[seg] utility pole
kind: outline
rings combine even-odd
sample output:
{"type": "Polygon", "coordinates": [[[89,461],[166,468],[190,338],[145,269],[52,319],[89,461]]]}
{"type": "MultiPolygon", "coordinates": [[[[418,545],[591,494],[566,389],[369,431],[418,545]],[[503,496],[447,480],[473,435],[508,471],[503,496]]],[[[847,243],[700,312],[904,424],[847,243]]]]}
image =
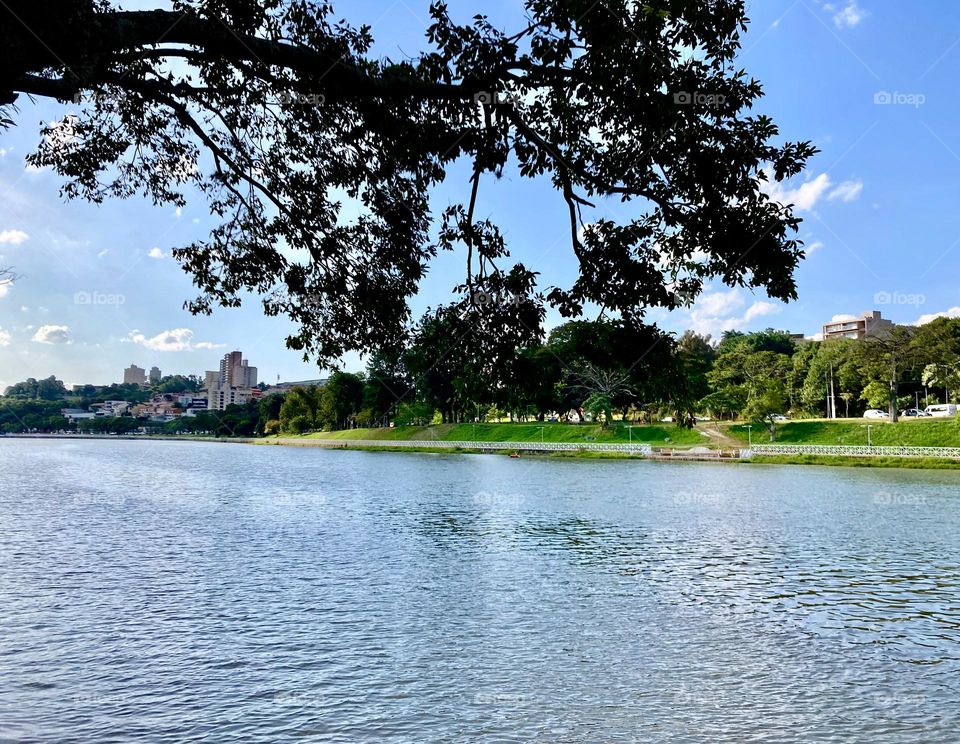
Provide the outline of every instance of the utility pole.
{"type": "Polygon", "coordinates": [[[831,361],[830,368],[830,410],[831,412],[830,419],[836,419],[836,402],[833,364],[831,361]]]}

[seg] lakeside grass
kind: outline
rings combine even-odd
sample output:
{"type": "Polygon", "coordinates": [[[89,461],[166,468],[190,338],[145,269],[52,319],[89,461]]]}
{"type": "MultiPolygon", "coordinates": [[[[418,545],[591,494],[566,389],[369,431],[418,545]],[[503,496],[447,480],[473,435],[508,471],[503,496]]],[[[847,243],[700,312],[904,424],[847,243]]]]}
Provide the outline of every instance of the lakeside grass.
{"type": "MultiPolygon", "coordinates": [[[[408,440],[429,442],[433,441],[496,442],[540,442],[544,442],[601,443],[626,443],[631,441],[631,435],[626,426],[618,424],[607,429],[595,424],[573,424],[551,423],[538,424],[518,423],[449,424],[430,426],[400,426],[389,428],[356,429],[332,432],[316,432],[291,438],[334,440],[356,439],[373,440],[408,440]]],[[[632,425],[632,440],[635,444],[645,443],[661,446],[686,447],[709,444],[710,440],[695,430],[682,429],[670,424],[658,425],[632,425]]]]}
{"type": "Polygon", "coordinates": [[[911,469],[933,469],[960,470],[960,461],[940,458],[901,458],[880,456],[860,457],[837,457],[817,455],[800,455],[790,456],[778,455],[764,456],[754,455],[753,459],[738,461],[743,464],[805,465],[835,466],[865,468],[869,467],[911,469]]]}
{"type": "MultiPolygon", "coordinates": [[[[867,444],[867,423],[871,426],[870,439],[874,446],[960,447],[960,424],[957,419],[929,419],[902,420],[895,424],[880,420],[872,421],[860,419],[826,420],[802,420],[785,422],[778,426],[776,444],[842,445],[859,446],[867,444]]],[[[748,432],[744,423],[725,426],[726,433],[746,446],[748,439],[748,432]]],[[[769,440],[766,430],[754,425],[752,431],[753,442],[757,444],[768,444],[769,440]]]]}
{"type": "MultiPolygon", "coordinates": [[[[960,470],[960,461],[938,458],[901,458],[881,456],[859,457],[808,455],[771,455],[767,456],[755,455],[751,460],[708,460],[707,462],[721,462],[732,466],[756,464],[765,465],[806,465],[852,467],[863,468],[867,467],[916,469],[960,470]]],[[[385,443],[381,446],[368,446],[344,445],[345,449],[375,452],[395,452],[429,454],[490,454],[504,457],[512,453],[508,450],[485,452],[481,443],[476,447],[445,448],[440,446],[431,446],[431,442],[438,444],[442,440],[424,440],[422,447],[390,447],[388,438],[382,438],[385,443]]],[[[646,459],[629,453],[580,450],[566,450],[551,452],[531,452],[523,456],[533,458],[590,459],[611,460],[646,459]]],[[[311,446],[311,441],[321,440],[336,441],[335,437],[302,436],[304,437],[272,438],[246,440],[251,444],[266,445],[311,446]]],[[[649,460],[649,462],[703,464],[700,460],[667,460],[649,460]]]]}

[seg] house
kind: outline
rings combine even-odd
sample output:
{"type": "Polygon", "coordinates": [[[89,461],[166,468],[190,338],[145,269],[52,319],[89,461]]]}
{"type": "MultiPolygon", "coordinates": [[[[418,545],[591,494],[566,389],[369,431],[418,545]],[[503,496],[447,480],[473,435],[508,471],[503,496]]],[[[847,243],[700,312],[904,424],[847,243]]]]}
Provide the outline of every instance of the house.
{"type": "Polygon", "coordinates": [[[851,316],[841,317],[836,315],[834,320],[824,325],[822,331],[824,340],[836,338],[862,339],[868,337],[882,337],[888,334],[893,327],[892,321],[882,318],[879,311],[864,312],[858,319],[851,316]]]}

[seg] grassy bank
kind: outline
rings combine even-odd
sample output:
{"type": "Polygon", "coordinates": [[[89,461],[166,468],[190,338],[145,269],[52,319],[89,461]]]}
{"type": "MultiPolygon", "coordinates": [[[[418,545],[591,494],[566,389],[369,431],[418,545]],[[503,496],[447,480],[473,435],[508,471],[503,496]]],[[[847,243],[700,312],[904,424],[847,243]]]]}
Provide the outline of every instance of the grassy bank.
{"type": "MultiPolygon", "coordinates": [[[[852,457],[836,457],[813,455],[779,456],[756,456],[751,460],[707,460],[729,464],[814,465],[829,466],[898,468],[907,469],[947,469],[960,470],[960,461],[932,458],[852,457]]],[[[368,446],[349,445],[349,449],[376,452],[394,452],[440,454],[478,454],[491,451],[483,449],[483,442],[478,442],[478,447],[464,447],[444,448],[438,445],[441,440],[423,440],[423,446],[411,447],[389,446],[390,438],[380,437],[384,445],[368,446]]],[[[583,450],[577,451],[569,450],[552,452],[527,452],[523,457],[540,458],[614,459],[644,459],[639,456],[620,452],[590,451],[583,450]]],[[[253,444],[310,447],[335,442],[346,437],[314,436],[255,439],[243,441],[253,444]]],[[[656,462],[674,462],[703,463],[698,460],[681,460],[661,459],[656,462]]],[[[491,453],[502,457],[511,454],[512,450],[498,450],[491,453]]]]}
{"type": "Polygon", "coordinates": [[[937,458],[905,458],[883,457],[835,457],[815,455],[806,455],[786,456],[779,455],[775,456],[756,456],[751,460],[743,460],[742,463],[765,464],[810,465],[854,467],[870,467],[912,469],[941,469],[960,470],[960,461],[937,458]]]}
{"type": "MultiPolygon", "coordinates": [[[[902,420],[894,425],[881,420],[869,421],[863,419],[791,421],[778,426],[776,442],[780,444],[867,445],[867,424],[871,426],[870,437],[873,446],[905,446],[960,447],[960,425],[956,419],[926,419],[902,420]]],[[[748,432],[744,424],[728,425],[725,430],[732,437],[746,444],[748,439],[748,432]]],[[[766,430],[755,425],[752,430],[753,442],[759,444],[770,443],[766,430]]]]}
{"type": "MultiPolygon", "coordinates": [[[[434,454],[485,454],[507,456],[514,454],[518,450],[486,450],[480,442],[477,447],[451,447],[431,446],[427,440],[423,446],[391,446],[388,440],[384,440],[384,445],[345,445],[339,449],[353,451],[434,454]]],[[[641,455],[630,454],[623,452],[614,452],[579,450],[551,451],[528,451],[521,448],[522,458],[556,458],[601,459],[643,459],[641,455]]],[[[318,446],[317,437],[310,440],[306,438],[266,438],[268,439],[247,440],[247,443],[258,445],[296,446],[303,447],[318,446]]]]}
{"type": "MultiPolygon", "coordinates": [[[[356,429],[332,432],[319,432],[303,435],[303,439],[341,440],[346,439],[383,440],[443,441],[494,442],[541,442],[556,442],[589,443],[625,443],[631,440],[631,432],[622,424],[605,429],[598,425],[549,423],[541,424],[505,423],[501,424],[451,424],[421,427],[413,426],[401,426],[390,428],[356,429]]],[[[647,443],[659,446],[685,447],[709,444],[708,438],[694,430],[681,429],[670,424],[632,427],[632,442],[637,443],[647,443]]]]}

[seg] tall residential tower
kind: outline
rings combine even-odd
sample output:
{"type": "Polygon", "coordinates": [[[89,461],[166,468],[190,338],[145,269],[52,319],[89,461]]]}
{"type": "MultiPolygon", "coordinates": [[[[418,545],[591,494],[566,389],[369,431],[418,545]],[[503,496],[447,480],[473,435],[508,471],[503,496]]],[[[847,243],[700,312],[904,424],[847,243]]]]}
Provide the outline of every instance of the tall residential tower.
{"type": "Polygon", "coordinates": [[[221,410],[234,403],[243,403],[254,395],[253,390],[257,384],[257,368],[249,366],[248,361],[244,359],[241,351],[232,351],[224,356],[220,363],[220,371],[206,371],[205,376],[205,384],[208,394],[208,409],[221,410]]]}

